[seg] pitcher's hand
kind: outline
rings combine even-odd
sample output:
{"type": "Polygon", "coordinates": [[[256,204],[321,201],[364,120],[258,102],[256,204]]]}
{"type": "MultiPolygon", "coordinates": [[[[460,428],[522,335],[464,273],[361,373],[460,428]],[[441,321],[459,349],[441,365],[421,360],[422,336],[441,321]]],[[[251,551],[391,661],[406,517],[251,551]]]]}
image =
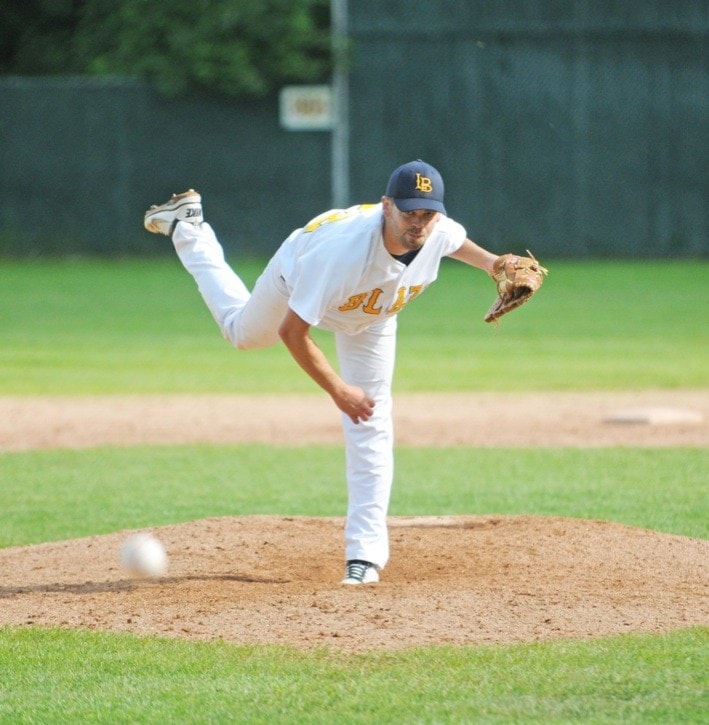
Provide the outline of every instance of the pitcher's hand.
{"type": "Polygon", "coordinates": [[[352,420],[356,425],[361,421],[367,421],[373,414],[375,403],[360,387],[346,384],[331,396],[338,408],[352,420]]]}

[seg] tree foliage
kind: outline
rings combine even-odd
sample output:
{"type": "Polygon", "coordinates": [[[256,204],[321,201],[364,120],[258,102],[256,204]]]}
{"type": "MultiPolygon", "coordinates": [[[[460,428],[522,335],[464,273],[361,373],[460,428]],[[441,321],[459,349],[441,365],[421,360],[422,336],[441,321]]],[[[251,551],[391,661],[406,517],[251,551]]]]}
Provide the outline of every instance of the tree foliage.
{"type": "Polygon", "coordinates": [[[288,83],[324,81],[330,71],[329,0],[172,0],[165,2],[144,0],[0,0],[3,22],[0,26],[0,74],[27,75],[83,74],[94,75],[127,75],[150,79],[164,94],[175,96],[196,91],[209,92],[230,97],[257,97],[265,95],[288,83]]]}

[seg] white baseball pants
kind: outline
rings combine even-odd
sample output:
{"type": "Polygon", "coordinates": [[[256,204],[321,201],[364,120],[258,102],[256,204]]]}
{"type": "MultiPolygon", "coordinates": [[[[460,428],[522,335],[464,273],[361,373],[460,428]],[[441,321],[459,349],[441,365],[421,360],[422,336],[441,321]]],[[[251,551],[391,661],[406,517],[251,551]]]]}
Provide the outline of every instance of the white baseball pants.
{"type": "MultiPolygon", "coordinates": [[[[347,383],[360,386],[375,400],[374,414],[368,421],[355,424],[345,415],[341,414],[345,445],[348,506],[345,533],[345,558],[366,560],[383,569],[390,557],[386,520],[393,478],[393,436],[391,391],[396,347],[396,317],[389,318],[355,335],[334,332],[340,375],[347,383]]],[[[179,221],[171,238],[182,264],[194,278],[204,300],[227,340],[238,349],[255,349],[279,343],[278,328],[288,308],[288,293],[278,273],[278,252],[271,260],[250,293],[242,281],[225,261],[223,250],[209,224],[196,225],[179,221]]]]}

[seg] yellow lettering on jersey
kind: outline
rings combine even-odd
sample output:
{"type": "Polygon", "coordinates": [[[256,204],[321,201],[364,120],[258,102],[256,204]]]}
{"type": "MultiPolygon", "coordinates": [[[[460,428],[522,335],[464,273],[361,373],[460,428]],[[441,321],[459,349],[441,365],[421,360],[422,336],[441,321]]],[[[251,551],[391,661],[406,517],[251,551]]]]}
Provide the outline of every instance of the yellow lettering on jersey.
{"type": "Polygon", "coordinates": [[[387,314],[393,314],[397,313],[404,307],[406,299],[406,287],[400,287],[397,292],[397,297],[395,301],[391,307],[387,310],[387,314]]]}
{"type": "Polygon", "coordinates": [[[425,289],[425,285],[414,285],[408,288],[408,296],[405,287],[400,287],[397,292],[397,297],[394,303],[387,311],[386,315],[392,315],[398,313],[404,306],[408,304],[420,294],[425,289]]]}
{"type": "Polygon", "coordinates": [[[369,299],[367,303],[363,308],[363,311],[368,314],[372,314],[376,315],[380,314],[382,309],[381,306],[375,307],[377,301],[382,292],[381,288],[375,288],[372,292],[369,299]]]}
{"type": "Polygon", "coordinates": [[[304,228],[304,232],[308,233],[314,231],[324,224],[339,220],[346,216],[346,212],[343,210],[339,210],[334,212],[328,212],[320,215],[309,222],[304,228]]]}
{"type": "MultiPolygon", "coordinates": [[[[344,312],[356,310],[361,306],[363,311],[367,314],[378,315],[383,311],[381,305],[377,306],[377,303],[384,290],[376,288],[370,292],[365,292],[350,296],[347,302],[338,307],[338,311],[344,312]]],[[[425,285],[413,285],[408,288],[400,287],[397,291],[397,295],[396,299],[392,305],[386,312],[387,315],[396,314],[406,305],[414,299],[425,289],[425,285]]]]}
{"type": "Polygon", "coordinates": [[[426,285],[412,285],[409,289],[409,296],[406,302],[407,304],[414,300],[424,289],[426,285]]]}
{"type": "Polygon", "coordinates": [[[304,228],[304,232],[309,233],[314,231],[324,224],[330,223],[345,219],[351,216],[358,211],[367,209],[373,206],[373,204],[363,204],[349,209],[328,211],[312,219],[304,228]]]}
{"type": "Polygon", "coordinates": [[[348,301],[344,304],[338,307],[338,310],[343,312],[347,311],[351,311],[357,309],[365,300],[367,296],[367,293],[360,293],[349,297],[348,301]]]}

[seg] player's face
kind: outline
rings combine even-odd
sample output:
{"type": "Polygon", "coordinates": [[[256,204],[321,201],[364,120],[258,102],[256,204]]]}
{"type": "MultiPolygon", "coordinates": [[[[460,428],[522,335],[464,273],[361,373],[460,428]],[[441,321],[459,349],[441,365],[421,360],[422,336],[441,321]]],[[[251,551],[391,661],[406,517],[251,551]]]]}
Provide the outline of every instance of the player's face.
{"type": "Polygon", "coordinates": [[[403,212],[398,209],[393,201],[385,198],[384,205],[386,236],[408,251],[421,248],[430,234],[438,219],[440,213],[430,210],[420,209],[407,212],[403,212]]]}

